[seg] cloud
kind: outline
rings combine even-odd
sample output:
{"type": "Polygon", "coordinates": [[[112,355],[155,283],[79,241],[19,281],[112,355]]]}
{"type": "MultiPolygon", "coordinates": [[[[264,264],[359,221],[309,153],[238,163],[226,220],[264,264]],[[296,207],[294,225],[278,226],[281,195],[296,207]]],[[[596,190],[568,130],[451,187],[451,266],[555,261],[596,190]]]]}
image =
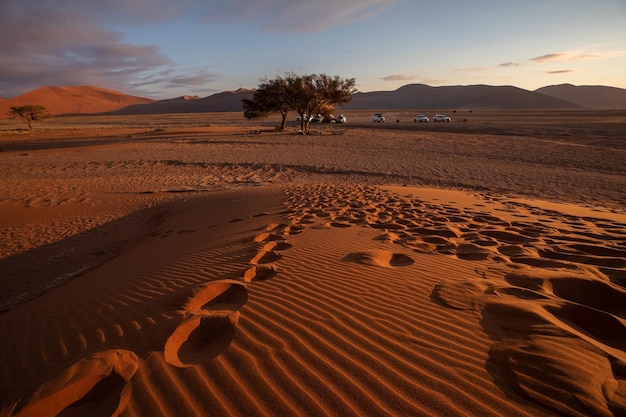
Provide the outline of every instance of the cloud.
{"type": "Polygon", "coordinates": [[[602,59],[612,58],[624,55],[626,54],[626,50],[593,51],[598,48],[598,44],[590,47],[573,50],[541,55],[530,59],[529,61],[538,64],[554,62],[569,62],[602,59]]]}
{"type": "MultiPolygon", "coordinates": [[[[54,2],[43,0],[39,2],[24,0],[4,0],[0,6],[0,47],[3,63],[0,67],[0,95],[9,97],[45,85],[105,85],[111,88],[123,89],[134,78],[146,72],[172,64],[170,60],[160,52],[156,46],[132,44],[124,41],[124,36],[120,33],[107,28],[94,17],[83,10],[85,3],[76,1],[54,2]]],[[[113,1],[113,5],[121,3],[113,1]]]]}
{"type": "Polygon", "coordinates": [[[317,32],[341,25],[348,24],[368,19],[393,7],[400,0],[360,0],[356,2],[352,0],[320,0],[304,2],[295,2],[291,0],[217,0],[211,2],[206,14],[208,22],[235,21],[260,25],[263,31],[274,32],[317,32]]]}
{"type": "Polygon", "coordinates": [[[413,80],[417,78],[417,77],[413,75],[399,74],[397,75],[393,75],[382,77],[381,79],[385,81],[402,81],[413,80]]]}
{"type": "Polygon", "coordinates": [[[564,74],[577,72],[575,70],[567,69],[563,70],[553,70],[545,71],[546,74],[564,74]]]}
{"type": "Polygon", "coordinates": [[[530,61],[537,63],[549,62],[556,61],[564,60],[567,55],[566,53],[551,53],[553,54],[548,54],[539,56],[534,58],[531,58],[530,61]]]}
{"type": "Polygon", "coordinates": [[[498,65],[498,67],[516,67],[520,66],[520,64],[512,62],[506,62],[498,65]]]}
{"type": "Polygon", "coordinates": [[[148,93],[141,89],[160,85],[164,88],[182,87],[200,87],[219,78],[217,74],[195,70],[182,72],[156,45],[131,43],[116,29],[130,24],[136,28],[190,16],[195,17],[197,24],[202,22],[251,25],[265,31],[284,32],[318,31],[370,18],[383,12],[397,4],[401,0],[317,0],[313,2],[294,2],[290,0],[216,0],[209,2],[194,0],[111,0],[104,1],[66,0],[0,0],[0,50],[2,55],[0,69],[0,97],[11,97],[45,85],[100,85],[139,95],[148,93]]]}
{"type": "Polygon", "coordinates": [[[151,85],[161,85],[165,88],[194,87],[201,87],[219,78],[219,74],[215,74],[203,69],[198,69],[184,72],[180,72],[172,69],[168,69],[149,74],[132,83],[136,87],[143,87],[151,85]]]}

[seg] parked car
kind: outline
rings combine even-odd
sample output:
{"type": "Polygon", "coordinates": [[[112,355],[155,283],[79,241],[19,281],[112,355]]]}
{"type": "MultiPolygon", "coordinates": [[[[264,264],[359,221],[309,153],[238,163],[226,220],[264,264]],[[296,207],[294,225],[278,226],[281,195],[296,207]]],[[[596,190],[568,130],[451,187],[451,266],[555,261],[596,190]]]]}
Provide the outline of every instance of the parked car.
{"type": "Polygon", "coordinates": [[[381,114],[375,114],[373,120],[373,122],[385,122],[385,117],[381,114]]]}
{"type": "Polygon", "coordinates": [[[335,114],[327,114],[323,116],[322,124],[323,123],[329,123],[331,124],[336,123],[336,119],[334,115],[335,114]]]}
{"type": "Polygon", "coordinates": [[[429,118],[427,116],[423,115],[418,115],[414,117],[414,122],[428,122],[429,120],[429,118]]]}
{"type": "Polygon", "coordinates": [[[347,117],[342,114],[338,117],[337,122],[338,123],[342,123],[340,124],[347,123],[347,117]]]}
{"type": "Polygon", "coordinates": [[[324,119],[323,115],[321,114],[316,114],[318,115],[314,116],[311,118],[311,122],[317,123],[321,123],[324,119]]]}
{"type": "MultiPolygon", "coordinates": [[[[311,120],[311,116],[310,118],[306,113],[304,116],[304,120],[307,121],[307,120],[311,120]]],[[[302,121],[302,117],[300,115],[298,116],[297,116],[296,120],[297,122],[301,122],[302,121]]]]}
{"type": "Polygon", "coordinates": [[[442,114],[438,114],[433,117],[433,122],[451,122],[451,121],[450,117],[447,116],[442,114]]]}

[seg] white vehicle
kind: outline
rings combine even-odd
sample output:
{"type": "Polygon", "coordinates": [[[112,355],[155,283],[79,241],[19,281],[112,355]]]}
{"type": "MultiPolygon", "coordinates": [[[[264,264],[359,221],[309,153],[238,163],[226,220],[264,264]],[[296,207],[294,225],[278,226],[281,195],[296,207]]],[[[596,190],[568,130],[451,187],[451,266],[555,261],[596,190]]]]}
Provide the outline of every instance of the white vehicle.
{"type": "MultiPolygon", "coordinates": [[[[304,120],[306,121],[310,121],[312,118],[313,117],[309,117],[306,113],[304,116],[304,120]]],[[[297,122],[301,122],[302,121],[302,117],[299,115],[296,120],[297,122]]]]}
{"type": "Polygon", "coordinates": [[[427,116],[423,115],[418,115],[414,117],[414,122],[428,122],[429,120],[429,118],[427,116]]]}
{"type": "Polygon", "coordinates": [[[318,115],[314,116],[311,118],[311,122],[317,123],[321,123],[324,119],[323,115],[321,114],[316,114],[318,115]]]}
{"type": "Polygon", "coordinates": [[[337,122],[338,123],[342,123],[340,124],[347,123],[347,117],[342,114],[338,117],[337,122]]]}
{"type": "Polygon", "coordinates": [[[373,117],[373,122],[379,122],[381,123],[385,122],[385,117],[381,114],[375,114],[374,119],[373,117]]]}
{"type": "Polygon", "coordinates": [[[433,117],[433,122],[451,122],[451,121],[450,117],[447,116],[442,114],[438,114],[433,117]]]}

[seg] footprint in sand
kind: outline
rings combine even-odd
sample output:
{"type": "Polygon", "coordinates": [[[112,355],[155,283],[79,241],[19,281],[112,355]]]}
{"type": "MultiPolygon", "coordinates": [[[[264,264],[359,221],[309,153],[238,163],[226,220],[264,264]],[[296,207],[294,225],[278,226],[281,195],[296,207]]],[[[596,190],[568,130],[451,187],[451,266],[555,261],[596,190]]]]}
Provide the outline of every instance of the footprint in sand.
{"type": "Polygon", "coordinates": [[[212,282],[200,288],[189,300],[186,305],[184,314],[187,318],[182,322],[166,342],[164,350],[164,356],[167,363],[179,367],[189,367],[199,363],[203,363],[217,356],[229,346],[234,336],[234,329],[239,317],[239,309],[246,303],[248,295],[247,290],[241,282],[233,280],[222,280],[212,282]]]}
{"type": "Polygon", "coordinates": [[[280,260],[282,256],[280,252],[290,248],[293,246],[285,240],[285,236],[294,231],[290,226],[283,224],[271,224],[266,227],[267,232],[261,233],[254,238],[254,242],[260,243],[264,243],[258,252],[250,261],[251,267],[245,272],[243,278],[245,282],[257,281],[272,278],[276,276],[278,268],[275,262],[280,260]],[[278,233],[281,228],[283,233],[278,233]]]}
{"type": "Polygon", "coordinates": [[[193,316],[182,323],[168,339],[165,345],[164,354],[166,362],[180,368],[189,367],[206,362],[216,357],[230,345],[234,336],[234,329],[239,317],[239,312],[230,312],[220,311],[213,315],[199,316],[193,316]]]}
{"type": "MultiPolygon", "coordinates": [[[[247,302],[248,293],[244,283],[233,280],[220,280],[211,282],[197,290],[188,301],[184,307],[183,312],[185,319],[167,340],[164,349],[164,356],[167,363],[181,368],[193,366],[200,363],[204,363],[216,357],[226,349],[232,341],[240,314],[238,310],[247,302]]],[[[279,251],[288,249],[292,246],[286,241],[284,236],[290,229],[286,224],[269,224],[264,233],[257,235],[253,241],[264,245],[250,261],[251,267],[244,273],[243,280],[249,282],[273,278],[277,272],[277,266],[273,263],[281,258],[279,251]],[[279,233],[282,228],[283,234],[279,233]]]]}
{"type": "Polygon", "coordinates": [[[272,262],[278,261],[281,257],[280,253],[276,249],[280,246],[277,241],[272,241],[264,245],[250,261],[250,264],[254,265],[261,264],[266,264],[272,262]]]}
{"type": "Polygon", "coordinates": [[[114,349],[96,353],[90,357],[79,361],[41,386],[23,403],[18,403],[8,415],[14,417],[38,416],[39,417],[101,415],[118,416],[124,411],[131,396],[132,386],[128,383],[138,369],[139,361],[135,353],[126,350],[114,349]]]}
{"type": "Polygon", "coordinates": [[[593,268],[550,270],[539,268],[524,267],[508,273],[503,283],[496,280],[455,282],[447,281],[436,286],[431,295],[432,299],[450,308],[480,312],[481,322],[494,341],[490,349],[486,369],[503,383],[509,384],[525,398],[558,412],[570,415],[626,415],[626,386],[623,382],[626,377],[626,362],[623,353],[626,348],[626,291],[593,268]]]}
{"type": "Polygon", "coordinates": [[[203,286],[199,287],[188,301],[184,308],[185,312],[185,316],[198,315],[206,315],[216,311],[229,311],[233,312],[238,310],[246,303],[248,295],[246,287],[238,281],[232,280],[221,280],[211,282],[203,286]]]}
{"type": "Polygon", "coordinates": [[[244,281],[247,282],[257,281],[264,280],[272,278],[277,275],[278,268],[275,264],[271,263],[272,264],[259,264],[252,267],[247,270],[244,275],[244,281]]]}
{"type": "Polygon", "coordinates": [[[384,250],[370,250],[372,251],[367,251],[352,253],[347,256],[344,260],[361,263],[367,265],[379,266],[388,268],[395,267],[399,267],[412,265],[414,263],[413,259],[406,255],[384,250]]]}
{"type": "Polygon", "coordinates": [[[487,259],[492,252],[485,248],[479,245],[472,243],[464,243],[458,245],[456,249],[456,255],[459,259],[472,260],[483,260],[487,259]]]}
{"type": "Polygon", "coordinates": [[[267,232],[269,233],[262,233],[258,235],[254,238],[254,242],[259,242],[276,241],[280,241],[284,240],[284,236],[277,234],[267,232]]]}

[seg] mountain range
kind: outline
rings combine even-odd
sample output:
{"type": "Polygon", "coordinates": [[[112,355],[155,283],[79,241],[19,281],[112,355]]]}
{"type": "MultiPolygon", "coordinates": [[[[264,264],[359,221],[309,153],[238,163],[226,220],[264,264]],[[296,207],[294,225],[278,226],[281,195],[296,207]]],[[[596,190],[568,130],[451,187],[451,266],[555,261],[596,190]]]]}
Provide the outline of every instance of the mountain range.
{"type": "MultiPolygon", "coordinates": [[[[470,86],[445,86],[435,87],[422,84],[409,84],[392,91],[358,92],[353,96],[353,100],[345,105],[343,109],[355,109],[372,110],[485,108],[494,109],[626,109],[626,89],[604,86],[576,86],[569,84],[548,86],[532,91],[510,86],[468,85],[470,86]]],[[[88,86],[55,87],[46,86],[10,99],[0,99],[0,118],[5,117],[10,107],[31,104],[43,105],[53,115],[104,114],[152,114],[242,111],[241,99],[253,97],[254,89],[241,89],[214,94],[203,98],[196,96],[185,96],[163,100],[152,100],[98,87],[88,86]]]]}

